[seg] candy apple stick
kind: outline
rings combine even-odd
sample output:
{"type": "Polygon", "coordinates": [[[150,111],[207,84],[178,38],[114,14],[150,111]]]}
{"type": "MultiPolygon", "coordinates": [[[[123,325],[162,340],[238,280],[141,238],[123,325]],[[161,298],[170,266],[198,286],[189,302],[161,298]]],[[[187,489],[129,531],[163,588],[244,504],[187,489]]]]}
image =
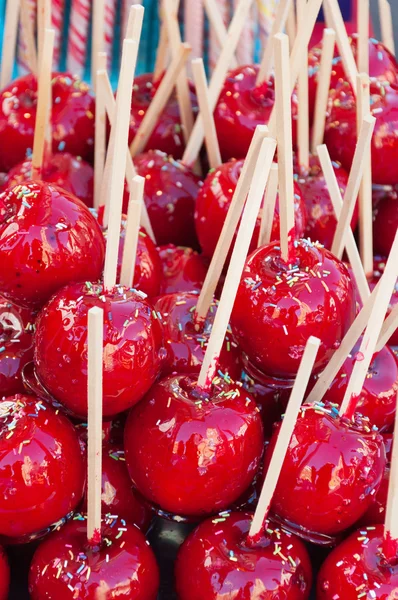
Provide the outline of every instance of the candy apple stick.
{"type": "Polygon", "coordinates": [[[88,362],[87,366],[88,386],[88,476],[87,489],[88,493],[87,506],[87,534],[88,542],[97,546],[101,540],[101,497],[102,475],[102,418],[103,388],[102,384],[103,372],[103,310],[98,307],[93,307],[88,312],[88,362]]]}
{"type": "Polygon", "coordinates": [[[273,59],[273,40],[275,35],[282,32],[285,26],[288,14],[292,4],[292,0],[280,0],[277,9],[271,32],[261,60],[259,71],[257,77],[256,86],[262,85],[260,84],[268,80],[271,74],[273,59]]]}
{"type": "Polygon", "coordinates": [[[296,12],[294,2],[290,6],[287,17],[286,28],[286,32],[288,36],[289,40],[289,47],[292,48],[296,39],[297,33],[296,12]]]}
{"type": "Polygon", "coordinates": [[[261,217],[261,223],[258,243],[258,247],[270,243],[272,230],[278,187],[278,180],[279,176],[278,171],[278,164],[273,162],[266,190],[262,212],[261,217]]]}
{"type": "Polygon", "coordinates": [[[50,113],[52,68],[55,32],[51,29],[45,29],[44,33],[43,52],[43,60],[40,66],[40,70],[38,84],[38,98],[34,137],[32,159],[32,179],[36,180],[41,178],[42,169],[46,142],[46,132],[50,119],[50,113]]]}
{"type": "Polygon", "coordinates": [[[166,24],[164,19],[162,15],[159,41],[157,50],[154,70],[153,77],[153,81],[156,82],[160,77],[165,70],[166,70],[168,53],[168,36],[166,24]]]}
{"type": "Polygon", "coordinates": [[[314,113],[314,121],[312,133],[312,151],[315,155],[316,147],[323,143],[328,100],[333,63],[334,51],[336,35],[334,29],[325,29],[323,35],[322,48],[322,52],[318,77],[317,90],[314,113]]]}
{"type": "Polygon", "coordinates": [[[275,71],[275,100],[277,119],[277,132],[279,175],[279,194],[281,258],[288,264],[293,255],[294,233],[295,222],[294,217],[294,193],[293,170],[292,126],[291,103],[291,93],[289,87],[290,78],[289,55],[289,41],[286,34],[278,34],[274,37],[275,71]]]}
{"type": "Polygon", "coordinates": [[[21,8],[20,12],[21,20],[21,31],[26,47],[26,57],[29,69],[32,73],[37,74],[38,69],[37,60],[37,56],[35,40],[34,23],[30,14],[31,12],[29,4],[29,0],[21,0],[21,8]]]}
{"type": "MultiPolygon", "coordinates": [[[[386,509],[386,513],[384,529],[384,536],[385,540],[384,547],[384,554],[388,559],[392,558],[395,559],[398,545],[398,434],[398,410],[396,410],[392,452],[388,492],[386,509]]],[[[397,396],[397,404],[398,402],[398,394],[397,396]]]]}
{"type": "Polygon", "coordinates": [[[191,49],[189,45],[184,43],[180,47],[177,53],[174,57],[164,76],[152,101],[137,131],[133,141],[130,146],[130,150],[132,158],[143,151],[163,110],[166,105],[176,83],[180,73],[184,66],[190,53],[191,49]]]}
{"type": "Polygon", "coordinates": [[[336,256],[341,259],[344,250],[346,233],[350,226],[365,166],[365,158],[369,149],[376,120],[374,116],[366,116],[363,120],[354,156],[351,170],[344,199],[343,207],[340,216],[336,229],[331,251],[336,256]]]}
{"type": "MultiPolygon", "coordinates": [[[[345,243],[348,256],[362,303],[364,304],[370,295],[370,290],[353,233],[350,226],[347,231],[345,243]]],[[[326,145],[318,146],[317,151],[332,203],[337,220],[340,218],[343,202],[339,186],[326,145]]]]}
{"type": "MultiPolygon", "coordinates": [[[[228,31],[228,35],[214,70],[209,87],[210,110],[214,111],[217,102],[232,58],[234,54],[243,28],[249,13],[253,0],[240,0],[235,12],[230,26],[228,31]]],[[[194,127],[183,156],[183,162],[190,166],[194,164],[200,151],[204,138],[203,122],[200,114],[195,122],[194,127]]]]}
{"type": "Polygon", "coordinates": [[[0,88],[3,89],[12,79],[12,74],[15,60],[17,36],[20,11],[20,0],[8,0],[6,4],[5,24],[4,26],[2,50],[1,63],[0,88]]]}
{"type": "Polygon", "coordinates": [[[99,53],[103,53],[105,50],[104,27],[105,15],[105,0],[93,0],[92,17],[92,26],[91,49],[91,80],[96,87],[96,75],[100,67],[97,61],[98,61],[99,53]]]}
{"type": "Polygon", "coordinates": [[[131,39],[124,39],[123,48],[113,128],[115,132],[112,165],[110,180],[110,186],[109,207],[110,205],[108,232],[104,272],[104,286],[107,291],[115,286],[120,232],[123,192],[126,167],[126,149],[128,142],[128,136],[134,76],[138,50],[138,42],[131,39]]]}
{"type": "Polygon", "coordinates": [[[220,353],[225,336],[248,251],[270,171],[276,148],[276,141],[271,138],[266,138],[262,142],[254,172],[247,201],[243,213],[220,301],[201,369],[198,380],[198,387],[206,390],[210,388],[217,366],[220,353]]]}
{"type": "MultiPolygon", "coordinates": [[[[309,92],[308,69],[308,47],[299,73],[298,82],[298,154],[299,164],[303,169],[308,170],[309,166],[309,133],[310,129],[309,116],[309,92]]],[[[306,18],[306,10],[307,0],[297,0],[297,22],[301,28],[306,18]]]]}
{"type": "MultiPolygon", "coordinates": [[[[225,43],[227,38],[228,32],[225,26],[219,9],[217,5],[215,0],[203,0],[204,8],[211,27],[213,30],[218,42],[219,46],[223,47],[225,43]]],[[[230,63],[230,68],[236,68],[238,64],[235,56],[232,56],[230,63]]]]}
{"type": "Polygon", "coordinates": [[[206,76],[203,61],[200,57],[199,59],[195,59],[191,62],[193,75],[198,101],[199,108],[203,121],[205,136],[205,143],[210,167],[213,169],[217,168],[222,162],[215,124],[214,121],[213,112],[210,107],[206,76]]]}
{"type": "Polygon", "coordinates": [[[358,34],[357,57],[357,67],[359,72],[369,74],[369,31],[370,5],[369,0],[360,0],[357,5],[357,24],[358,34]]]}
{"type": "MultiPolygon", "coordinates": [[[[365,272],[368,277],[373,273],[373,216],[372,193],[372,168],[371,149],[369,145],[365,154],[364,161],[364,171],[359,193],[359,228],[360,252],[365,272]]],[[[357,128],[359,133],[362,120],[371,114],[370,109],[370,81],[369,76],[365,73],[360,73],[357,77],[357,128]]],[[[366,37],[366,48],[368,48],[368,37],[366,37]]]]}
{"type": "Polygon", "coordinates": [[[259,125],[256,129],[250,145],[249,150],[243,165],[222,230],[205,279],[197,304],[195,318],[196,322],[201,322],[205,319],[213,299],[216,288],[221,274],[237,227],[239,222],[249,189],[253,172],[261,145],[268,133],[268,128],[264,125],[259,125]]]}
{"type": "Polygon", "coordinates": [[[340,411],[340,415],[345,415],[351,418],[355,411],[356,405],[356,401],[362,389],[377,343],[382,327],[388,306],[398,275],[398,263],[396,260],[398,253],[398,230],[381,280],[379,289],[376,296],[374,305],[364,334],[359,352],[361,360],[356,361],[350,378],[347,387],[340,411]]]}
{"type": "Polygon", "coordinates": [[[376,348],[376,352],[379,352],[388,342],[390,338],[397,329],[398,327],[398,304],[396,304],[390,314],[385,320],[378,340],[376,348]]]}
{"type": "Polygon", "coordinates": [[[336,33],[337,44],[341,55],[345,71],[354,93],[356,89],[356,77],[358,72],[354,57],[351,48],[347,32],[340,8],[337,0],[324,0],[327,8],[327,12],[330,22],[327,26],[334,29],[336,33]]]}
{"type": "Polygon", "coordinates": [[[38,48],[38,64],[40,68],[42,63],[43,57],[44,43],[45,29],[51,29],[51,0],[38,0],[37,5],[37,26],[38,48]]]}
{"type": "Polygon", "coordinates": [[[307,342],[304,352],[281,425],[277,440],[262,488],[258,504],[253,519],[248,536],[248,541],[255,542],[257,537],[261,533],[271,505],[272,498],[276,488],[279,476],[294,430],[314,364],[320,343],[319,339],[311,336],[307,342]]]}
{"type": "Polygon", "coordinates": [[[140,224],[141,209],[143,204],[143,198],[145,179],[140,176],[135,176],[132,181],[130,187],[130,196],[128,210],[126,230],[120,281],[121,285],[127,287],[131,287],[133,281],[140,224]]]}
{"type": "Polygon", "coordinates": [[[389,0],[379,0],[379,6],[380,20],[382,36],[382,40],[384,44],[391,53],[395,56],[395,49],[394,32],[392,18],[391,6],[389,0]]]}
{"type": "Polygon", "coordinates": [[[96,62],[98,69],[95,76],[96,83],[95,87],[97,91],[95,99],[95,136],[94,167],[94,208],[98,209],[100,204],[100,200],[102,181],[105,163],[106,151],[106,109],[102,87],[100,84],[101,71],[106,71],[107,63],[107,53],[101,52],[97,58],[96,62]]]}

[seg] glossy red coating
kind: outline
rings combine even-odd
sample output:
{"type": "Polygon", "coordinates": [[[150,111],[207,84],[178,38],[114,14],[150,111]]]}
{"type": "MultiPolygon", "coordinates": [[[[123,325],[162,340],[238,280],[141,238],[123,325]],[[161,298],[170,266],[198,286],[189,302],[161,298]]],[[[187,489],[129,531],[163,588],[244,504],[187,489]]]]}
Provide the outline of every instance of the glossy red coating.
{"type": "MultiPolygon", "coordinates": [[[[370,289],[373,290],[382,275],[384,271],[387,259],[385,258],[375,256],[374,259],[374,266],[373,277],[369,283],[370,289]]],[[[391,297],[387,312],[387,317],[392,310],[398,302],[398,279],[391,297]]],[[[388,344],[391,346],[398,346],[398,329],[392,335],[389,340],[388,344]]]]}
{"type": "MultiPolygon", "coordinates": [[[[51,109],[52,121],[52,152],[59,152],[65,151],[91,162],[93,158],[94,144],[94,124],[95,102],[88,85],[69,73],[54,73],[52,81],[52,105],[51,109]]],[[[13,81],[0,92],[0,171],[8,172],[12,167],[21,162],[32,152],[37,105],[37,80],[34,75],[29,74],[13,81]]]]}
{"type": "MultiPolygon", "coordinates": [[[[384,85],[380,83],[372,82],[370,88],[372,108],[371,113],[377,119],[372,139],[372,177],[374,183],[392,185],[396,184],[398,179],[398,138],[396,134],[398,127],[398,84],[384,85]]],[[[347,82],[339,82],[335,90],[331,95],[329,103],[329,115],[326,121],[325,140],[332,158],[340,162],[346,171],[350,170],[357,140],[356,119],[356,101],[347,82]]]]}
{"type": "MultiPolygon", "coordinates": [[[[325,536],[333,536],[339,534],[354,524],[368,509],[381,484],[386,463],[385,450],[382,437],[379,433],[372,431],[368,421],[356,415],[355,423],[338,417],[338,410],[329,406],[314,404],[305,406],[299,416],[285,457],[272,502],[272,511],[289,527],[298,533],[310,539],[325,536]]],[[[276,441],[280,427],[276,427],[265,458],[265,472],[268,466],[276,441]]]]}
{"type": "MultiPolygon", "coordinates": [[[[214,171],[210,171],[198,195],[195,214],[195,221],[196,231],[203,254],[209,258],[213,255],[227,215],[238,180],[240,176],[244,160],[233,160],[221,165],[214,171]]],[[[299,187],[295,184],[295,218],[296,234],[298,238],[304,235],[307,219],[305,203],[299,187]]],[[[271,240],[279,240],[280,236],[279,227],[279,203],[277,198],[271,236],[271,240]]],[[[257,248],[262,216],[258,216],[250,247],[250,253],[257,248]]],[[[229,255],[233,252],[231,248],[229,255]]]]}
{"type": "MultiPolygon", "coordinates": [[[[54,184],[72,194],[81,200],[86,206],[91,207],[93,206],[94,171],[92,166],[85,161],[68,153],[56,153],[49,156],[43,168],[41,175],[42,180],[54,184]]],[[[8,172],[6,183],[7,187],[12,187],[30,180],[32,176],[32,164],[30,160],[26,160],[14,167],[8,172]]]]}
{"type": "MultiPolygon", "coordinates": [[[[257,125],[263,125],[268,123],[275,100],[275,87],[273,77],[259,86],[255,86],[259,65],[247,65],[238,67],[227,74],[214,114],[214,118],[223,162],[234,158],[238,159],[246,157],[252,137],[257,125]]],[[[292,97],[293,141],[296,142],[297,100],[296,93],[292,97]]]]}
{"type": "Polygon", "coordinates": [[[296,537],[278,528],[270,522],[265,523],[267,528],[254,548],[245,544],[252,517],[251,513],[233,512],[223,514],[218,517],[204,521],[190,534],[180,549],[176,564],[176,586],[179,600],[218,600],[225,598],[244,600],[308,600],[310,592],[312,577],[311,563],[304,544],[296,537]]]}
{"type": "Polygon", "coordinates": [[[165,294],[196,291],[200,292],[207,273],[208,261],[191,248],[187,247],[176,246],[169,244],[158,249],[162,267],[163,275],[160,288],[160,294],[165,294]]]}
{"type": "Polygon", "coordinates": [[[396,232],[398,228],[398,194],[397,189],[393,189],[390,191],[386,192],[384,196],[380,201],[375,209],[373,221],[373,231],[374,251],[383,256],[388,256],[390,252],[396,232]]]}
{"type": "Polygon", "coordinates": [[[125,448],[127,465],[134,484],[146,499],[167,513],[191,517],[205,516],[227,508],[248,488],[257,471],[262,453],[264,440],[261,418],[254,402],[241,387],[218,377],[213,382],[210,396],[196,389],[197,380],[194,376],[172,375],[155,384],[143,400],[130,412],[125,429],[125,448]]]}
{"type": "Polygon", "coordinates": [[[196,199],[200,188],[201,182],[198,176],[190,169],[161,151],[150,151],[135,157],[134,162],[138,174],[146,179],[144,193],[144,199],[156,240],[158,245],[173,244],[196,248],[197,244],[194,222],[194,215],[196,199]]]}
{"type": "Polygon", "coordinates": [[[22,380],[22,371],[25,365],[33,360],[33,344],[34,322],[37,315],[29,309],[21,307],[9,301],[0,295],[0,397],[7,396],[24,391],[22,380]]]}
{"type": "Polygon", "coordinates": [[[110,417],[126,410],[141,399],[154,382],[159,373],[163,356],[161,325],[150,304],[137,293],[120,287],[105,293],[100,284],[74,284],[66,287],[56,294],[40,313],[36,326],[35,364],[38,377],[47,390],[73,414],[84,418],[87,414],[87,315],[90,308],[97,306],[104,310],[104,360],[103,383],[103,417],[110,417]]]}
{"type": "Polygon", "coordinates": [[[46,600],[51,597],[60,600],[109,600],[116,598],[123,600],[156,600],[159,584],[159,572],[155,557],[145,538],[138,528],[120,519],[104,518],[102,526],[102,537],[104,541],[97,546],[90,546],[87,541],[87,530],[85,518],[79,516],[45,540],[38,548],[34,554],[29,573],[29,590],[32,600],[46,600]]]}
{"type": "MultiPolygon", "coordinates": [[[[173,92],[150,137],[146,146],[146,150],[160,150],[178,159],[182,157],[185,145],[180,116],[178,103],[176,95],[173,92]]],[[[153,74],[142,74],[135,77],[132,98],[129,138],[129,143],[131,143],[159,86],[160,80],[153,84],[153,74]]],[[[197,103],[193,85],[190,85],[190,94],[192,106],[195,114],[197,111],[197,103]]]]}
{"type": "Polygon", "coordinates": [[[287,265],[281,260],[278,242],[261,247],[250,255],[245,265],[231,318],[232,330],[241,348],[248,356],[251,363],[261,371],[275,377],[290,378],[295,377],[308,338],[312,335],[320,338],[321,342],[314,368],[316,373],[326,364],[341,341],[355,316],[354,288],[346,266],[324,248],[307,240],[300,240],[296,244],[296,259],[293,265],[287,265]]]}
{"type": "Polygon", "coordinates": [[[334,549],[323,564],[319,573],[317,583],[317,600],[357,600],[360,593],[364,594],[363,599],[371,598],[375,600],[395,600],[398,584],[398,561],[387,561],[383,553],[383,525],[377,525],[356,531],[334,549]]]}
{"type": "Polygon", "coordinates": [[[66,417],[34,396],[16,395],[0,400],[0,535],[12,542],[25,542],[44,534],[77,507],[83,495],[85,476],[85,467],[76,431],[66,417]]]}
{"type": "Polygon", "coordinates": [[[0,546],[0,600],[8,600],[9,598],[10,575],[10,571],[7,556],[4,549],[0,546]]]}
{"type": "MultiPolygon", "coordinates": [[[[164,334],[164,341],[167,352],[167,356],[163,366],[162,373],[166,375],[173,372],[184,373],[199,373],[203,360],[214,320],[218,302],[214,301],[203,324],[195,323],[194,314],[198,299],[198,294],[187,292],[177,294],[168,294],[157,298],[154,304],[155,309],[161,317],[164,334]]],[[[219,368],[223,373],[228,373],[232,379],[239,380],[241,372],[241,366],[240,353],[236,343],[229,332],[227,332],[220,357],[219,368]]]]}
{"type": "MultiPolygon", "coordinates": [[[[398,365],[396,357],[386,345],[381,351],[373,356],[362,390],[358,398],[356,411],[369,418],[370,423],[382,431],[393,431],[398,388],[398,365]]],[[[325,400],[340,406],[343,400],[346,389],[356,361],[361,360],[361,356],[358,352],[362,341],[361,337],[344,363],[325,395],[325,400]]]]}
{"type": "Polygon", "coordinates": [[[373,500],[366,513],[360,520],[358,524],[362,527],[375,525],[377,524],[384,525],[386,515],[386,511],[390,474],[390,467],[386,466],[380,488],[374,496],[373,500]]]}
{"type": "Polygon", "coordinates": [[[97,222],[85,205],[71,194],[51,184],[37,181],[17,186],[6,191],[2,196],[3,210],[0,205],[0,287],[4,296],[19,304],[40,308],[57,290],[69,283],[76,281],[97,280],[101,276],[104,259],[105,245],[102,234],[97,222]]]}

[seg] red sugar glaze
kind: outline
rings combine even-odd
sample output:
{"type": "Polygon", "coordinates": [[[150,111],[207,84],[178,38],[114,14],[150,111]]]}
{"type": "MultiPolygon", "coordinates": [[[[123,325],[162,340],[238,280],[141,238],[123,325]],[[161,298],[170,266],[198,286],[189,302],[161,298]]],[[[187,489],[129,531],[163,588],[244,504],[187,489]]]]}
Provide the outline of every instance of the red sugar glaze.
{"type": "Polygon", "coordinates": [[[96,280],[100,278],[104,260],[105,245],[98,223],[84,204],[73,195],[51,184],[38,181],[19,185],[4,192],[1,198],[0,215],[0,287],[4,296],[19,304],[40,308],[57,290],[71,282],[77,281],[96,280]]]}
{"type": "Polygon", "coordinates": [[[358,526],[364,527],[365,526],[370,526],[378,524],[383,525],[385,521],[388,492],[390,473],[390,467],[386,465],[383,477],[379,491],[374,495],[373,500],[367,511],[360,520],[358,526]]]}
{"type": "MultiPolygon", "coordinates": [[[[53,152],[67,152],[90,162],[93,158],[94,144],[94,124],[95,102],[88,85],[79,80],[76,76],[66,73],[54,73],[52,81],[52,148],[53,152]]],[[[8,171],[17,164],[25,160],[27,153],[32,151],[37,105],[37,80],[34,75],[29,74],[13,81],[0,92],[0,171],[8,171]]]]}
{"type": "Polygon", "coordinates": [[[160,294],[165,294],[196,291],[200,292],[207,273],[208,261],[191,248],[185,247],[178,247],[171,244],[162,246],[158,249],[160,258],[162,265],[163,275],[160,288],[160,294]]]}
{"type": "Polygon", "coordinates": [[[390,252],[396,232],[398,228],[398,194],[396,189],[386,192],[379,202],[375,209],[373,223],[373,231],[374,251],[383,256],[388,256],[390,252]]]}
{"type": "Polygon", "coordinates": [[[296,249],[296,260],[291,269],[281,260],[278,242],[261,247],[251,254],[246,262],[231,318],[232,330],[241,348],[247,355],[251,363],[261,371],[274,377],[289,378],[295,377],[308,338],[313,335],[321,339],[321,343],[317,356],[314,369],[317,373],[326,364],[341,341],[355,316],[354,287],[346,267],[327,250],[306,240],[299,240],[296,249]]]}
{"type": "Polygon", "coordinates": [[[214,379],[209,396],[196,389],[197,379],[192,376],[172,375],[155,384],[143,400],[130,412],[125,429],[125,448],[127,465],[134,484],[146,499],[167,513],[191,517],[205,516],[227,508],[248,488],[257,471],[262,453],[264,440],[260,415],[254,402],[242,387],[219,378],[214,379]]]}
{"type": "Polygon", "coordinates": [[[84,463],[76,431],[66,417],[35,397],[24,395],[16,395],[0,400],[0,535],[10,542],[25,542],[44,534],[77,507],[83,495],[85,476],[84,463]]]}
{"type": "Polygon", "coordinates": [[[236,598],[240,600],[250,600],[257,598],[263,600],[307,600],[311,589],[312,573],[311,563],[304,544],[296,537],[278,528],[270,522],[266,523],[267,531],[260,535],[258,542],[254,547],[248,547],[246,540],[252,517],[251,513],[234,512],[224,513],[218,517],[204,521],[190,534],[180,549],[176,564],[176,588],[180,600],[218,600],[222,598],[236,598]]]}
{"type": "Polygon", "coordinates": [[[32,600],[44,600],[51,597],[61,600],[99,600],[99,598],[122,598],[128,600],[156,600],[159,584],[159,572],[154,554],[139,529],[121,519],[104,519],[101,530],[102,538],[109,540],[109,545],[104,542],[93,547],[88,544],[86,523],[82,516],[77,515],[74,520],[45,540],[36,550],[30,567],[29,580],[29,590],[32,600]]]}
{"type": "Polygon", "coordinates": [[[159,373],[163,356],[161,325],[150,304],[137,293],[123,288],[117,288],[104,294],[102,286],[95,284],[74,284],[66,287],[56,294],[40,313],[36,326],[35,366],[38,377],[47,390],[73,414],[84,418],[87,414],[87,315],[90,308],[97,306],[104,310],[104,340],[103,411],[104,417],[110,417],[126,410],[141,399],[155,381],[159,373]]]}
{"type": "MultiPolygon", "coordinates": [[[[373,277],[369,283],[370,289],[373,290],[380,278],[384,271],[387,259],[382,257],[374,257],[374,268],[373,277]]],[[[387,312],[387,317],[392,310],[398,302],[398,279],[391,297],[387,312]]],[[[391,346],[398,346],[398,330],[396,330],[390,338],[388,344],[391,346]]]]}

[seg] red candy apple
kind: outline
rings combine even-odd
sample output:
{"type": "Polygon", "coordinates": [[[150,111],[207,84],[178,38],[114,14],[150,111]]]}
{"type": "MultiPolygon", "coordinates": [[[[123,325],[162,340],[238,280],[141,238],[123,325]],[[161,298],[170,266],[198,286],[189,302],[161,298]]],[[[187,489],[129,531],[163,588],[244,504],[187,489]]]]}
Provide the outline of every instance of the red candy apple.
{"type": "Polygon", "coordinates": [[[385,193],[384,197],[380,200],[375,209],[373,223],[373,234],[374,248],[375,252],[383,256],[388,256],[390,252],[396,232],[398,228],[398,196],[396,188],[385,193]]]}
{"type": "MultiPolygon", "coordinates": [[[[53,142],[52,147],[53,152],[67,152],[90,162],[93,158],[94,140],[94,119],[95,103],[89,87],[76,77],[67,73],[55,73],[52,80],[52,105],[51,109],[52,135],[53,142]]],[[[23,161],[32,150],[37,107],[37,78],[30,74],[15,80],[0,92],[0,171],[8,171],[17,164],[23,161]]]]}
{"type": "Polygon", "coordinates": [[[145,538],[138,528],[117,517],[107,517],[103,519],[102,532],[102,543],[97,546],[88,545],[86,521],[80,514],[75,519],[46,539],[38,548],[34,554],[29,573],[29,592],[32,600],[46,600],[51,597],[60,600],[92,600],[120,598],[128,600],[156,600],[159,584],[159,573],[155,557],[145,538]]]}
{"type": "Polygon", "coordinates": [[[229,507],[249,486],[257,471],[263,448],[263,432],[260,415],[254,402],[240,386],[221,378],[214,378],[210,394],[198,390],[196,379],[192,376],[172,375],[154,385],[143,400],[130,412],[125,429],[125,448],[127,465],[134,484],[143,496],[163,512],[188,517],[199,517],[211,514],[229,507]]]}
{"type": "MultiPolygon", "coordinates": [[[[244,158],[248,151],[250,143],[257,125],[268,123],[275,101],[275,85],[273,77],[256,87],[258,68],[257,64],[248,66],[241,66],[229,72],[227,76],[214,113],[214,118],[222,157],[225,162],[233,158],[244,158]]],[[[292,100],[293,130],[293,140],[295,143],[297,112],[297,97],[293,93],[292,100]]]]}
{"type": "Polygon", "coordinates": [[[3,399],[0,404],[0,535],[9,541],[14,542],[28,541],[42,535],[75,510],[83,495],[85,476],[84,463],[76,431],[67,418],[34,396],[16,395],[3,399]]]}
{"type": "MultiPolygon", "coordinates": [[[[382,275],[384,271],[387,259],[379,257],[374,257],[374,266],[373,277],[370,282],[370,289],[373,290],[382,275]]],[[[387,312],[387,317],[392,310],[398,302],[398,279],[391,297],[387,312]]],[[[398,330],[396,330],[389,339],[388,344],[391,346],[398,346],[398,330]]]]}
{"type": "MultiPolygon", "coordinates": [[[[203,254],[209,258],[212,257],[222,230],[243,165],[244,160],[232,161],[220,165],[216,170],[209,173],[198,195],[195,214],[195,221],[196,231],[203,254]]],[[[295,183],[295,224],[297,237],[302,237],[305,231],[306,223],[306,207],[299,187],[295,183]]],[[[277,199],[271,238],[275,240],[279,239],[279,208],[277,199]]],[[[254,251],[257,246],[261,221],[260,216],[257,220],[251,244],[250,251],[254,251]]]]}
{"type": "Polygon", "coordinates": [[[103,266],[105,246],[102,234],[96,221],[86,206],[74,196],[51,184],[37,181],[16,186],[7,190],[1,197],[0,205],[0,287],[4,296],[17,303],[39,308],[59,289],[68,283],[76,281],[96,280],[100,278],[103,266]]]}
{"type": "Polygon", "coordinates": [[[310,560],[304,545],[299,539],[279,528],[270,522],[266,522],[266,529],[254,547],[249,547],[246,542],[252,518],[250,513],[233,512],[222,514],[213,519],[209,519],[200,524],[188,537],[180,549],[176,564],[176,586],[179,600],[219,600],[223,598],[274,600],[308,600],[311,589],[312,571],[310,560]]]}
{"type": "Polygon", "coordinates": [[[281,260],[278,242],[261,247],[250,255],[245,265],[231,318],[232,330],[239,344],[253,365],[261,371],[274,377],[295,378],[307,339],[313,334],[322,340],[315,365],[316,372],[321,370],[340,343],[355,316],[354,288],[346,266],[320,245],[305,239],[295,243],[296,258],[289,266],[281,260]]]}
{"type": "Polygon", "coordinates": [[[163,275],[160,288],[160,294],[164,294],[199,291],[200,292],[207,273],[207,263],[206,259],[191,248],[178,246],[170,244],[159,247],[159,254],[162,265],[163,275]]]}
{"type": "Polygon", "coordinates": [[[390,467],[389,465],[385,467],[383,478],[378,492],[374,495],[373,500],[366,513],[360,520],[359,525],[364,526],[370,526],[378,524],[384,525],[386,517],[386,511],[390,474],[390,467]]]}
{"type": "Polygon", "coordinates": [[[67,286],[58,292],[42,310],[36,323],[35,364],[38,377],[49,393],[75,415],[82,417],[87,416],[87,312],[96,305],[104,310],[104,362],[103,385],[103,417],[110,417],[126,410],[141,399],[154,382],[159,373],[163,356],[161,327],[158,317],[150,304],[138,293],[119,287],[105,293],[101,285],[85,283],[67,286]]]}

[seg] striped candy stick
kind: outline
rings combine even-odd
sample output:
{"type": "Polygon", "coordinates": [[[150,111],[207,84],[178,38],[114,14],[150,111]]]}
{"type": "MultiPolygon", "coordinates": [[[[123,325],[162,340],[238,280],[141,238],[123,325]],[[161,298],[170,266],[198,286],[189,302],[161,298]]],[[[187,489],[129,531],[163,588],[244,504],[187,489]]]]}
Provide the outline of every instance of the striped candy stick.
{"type": "Polygon", "coordinates": [[[64,18],[65,0],[52,0],[51,5],[51,15],[52,27],[55,32],[54,48],[53,63],[53,68],[58,70],[59,66],[60,59],[62,40],[62,34],[64,18]]]}
{"type": "MultiPolygon", "coordinates": [[[[209,38],[209,62],[210,70],[212,73],[218,59],[221,49],[216,36],[213,30],[211,28],[209,38]]],[[[229,0],[216,0],[216,3],[222,17],[224,24],[228,27],[230,22],[231,12],[231,6],[229,0]]]]}
{"type": "Polygon", "coordinates": [[[279,5],[279,0],[257,0],[258,18],[259,30],[259,34],[261,45],[262,51],[263,53],[266,46],[271,32],[275,14],[278,3],[279,5]]]}
{"type": "Polygon", "coordinates": [[[203,0],[185,0],[184,7],[184,39],[191,45],[192,51],[192,58],[194,59],[203,56],[204,50],[204,15],[203,0]]]}
{"type": "MultiPolygon", "coordinates": [[[[257,18],[257,8],[255,3],[253,3],[248,17],[245,23],[237,49],[237,59],[239,64],[245,65],[253,63],[254,53],[254,29],[257,18]]],[[[239,2],[239,0],[234,0],[234,10],[239,2]]]]}
{"type": "Polygon", "coordinates": [[[86,63],[87,53],[87,45],[90,19],[91,5],[91,0],[72,0],[69,31],[68,47],[67,52],[67,70],[79,77],[83,77],[86,63]]]}
{"type": "Polygon", "coordinates": [[[112,65],[113,47],[117,5],[117,0],[105,0],[105,9],[104,32],[104,51],[106,52],[108,60],[108,70],[111,71],[112,65]]]}

